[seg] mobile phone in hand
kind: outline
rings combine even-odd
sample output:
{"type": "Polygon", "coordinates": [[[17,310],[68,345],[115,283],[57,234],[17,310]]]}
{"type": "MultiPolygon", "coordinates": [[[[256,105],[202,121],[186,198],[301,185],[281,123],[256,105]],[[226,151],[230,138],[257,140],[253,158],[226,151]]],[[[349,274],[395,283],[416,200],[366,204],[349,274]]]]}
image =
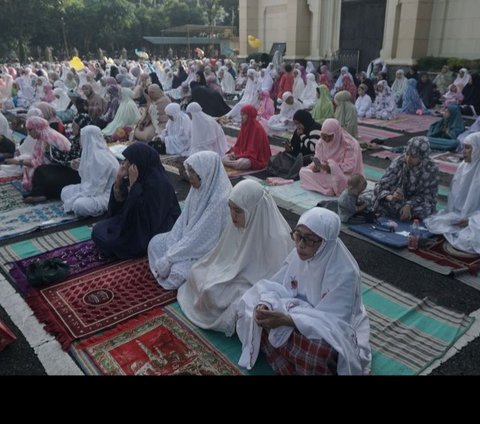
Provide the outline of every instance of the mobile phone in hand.
{"type": "Polygon", "coordinates": [[[321,167],[321,163],[319,159],[317,157],[314,157],[313,156],[312,161],[317,168],[320,168],[321,167]]]}

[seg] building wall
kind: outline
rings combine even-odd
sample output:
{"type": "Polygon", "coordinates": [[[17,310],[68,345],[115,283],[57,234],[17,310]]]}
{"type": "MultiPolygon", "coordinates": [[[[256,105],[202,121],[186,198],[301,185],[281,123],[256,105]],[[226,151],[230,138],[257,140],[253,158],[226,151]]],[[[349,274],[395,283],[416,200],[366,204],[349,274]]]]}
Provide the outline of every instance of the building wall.
{"type": "Polygon", "coordinates": [[[472,59],[476,59],[480,58],[480,0],[436,0],[433,6],[428,51],[428,56],[447,57],[458,57],[472,59]]]}
{"type": "MultiPolygon", "coordinates": [[[[411,65],[418,59],[427,55],[449,57],[480,58],[480,0],[387,0],[383,45],[380,55],[388,64],[411,65]]],[[[341,0],[239,0],[240,14],[240,58],[257,51],[248,47],[247,36],[251,34],[261,38],[263,42],[262,51],[269,52],[273,42],[287,42],[286,59],[308,58],[313,60],[328,59],[339,47],[341,0]]]]}
{"type": "Polygon", "coordinates": [[[263,47],[262,51],[269,52],[274,42],[287,42],[287,1],[267,0],[259,0],[259,10],[258,14],[259,20],[259,34],[255,35],[263,41],[263,47]]]}

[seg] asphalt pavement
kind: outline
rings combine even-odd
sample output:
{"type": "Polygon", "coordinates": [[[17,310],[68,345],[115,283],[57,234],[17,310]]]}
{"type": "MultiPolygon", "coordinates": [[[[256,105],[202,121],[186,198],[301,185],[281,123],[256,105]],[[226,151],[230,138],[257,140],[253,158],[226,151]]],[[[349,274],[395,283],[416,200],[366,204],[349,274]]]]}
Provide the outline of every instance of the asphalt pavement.
{"type": "MultiPolygon", "coordinates": [[[[361,270],[373,276],[420,298],[428,297],[437,304],[462,313],[469,314],[480,309],[480,291],[474,289],[449,277],[438,274],[361,240],[341,233],[341,238],[358,262],[361,270]]],[[[11,321],[5,312],[0,306],[0,319],[6,323],[14,332],[17,336],[17,340],[0,353],[0,376],[11,375],[45,375],[45,370],[32,349],[21,333],[11,321]]],[[[480,338],[477,338],[458,353],[432,372],[431,375],[480,375],[480,338]]],[[[190,186],[175,175],[170,174],[176,190],[179,201],[185,199],[190,186]]],[[[293,228],[299,217],[290,212],[281,210],[289,225],[293,228]]],[[[37,237],[42,233],[35,233],[21,238],[37,237]]],[[[19,238],[8,242],[20,240],[19,238]]],[[[58,227],[53,231],[59,231],[58,227]]]]}

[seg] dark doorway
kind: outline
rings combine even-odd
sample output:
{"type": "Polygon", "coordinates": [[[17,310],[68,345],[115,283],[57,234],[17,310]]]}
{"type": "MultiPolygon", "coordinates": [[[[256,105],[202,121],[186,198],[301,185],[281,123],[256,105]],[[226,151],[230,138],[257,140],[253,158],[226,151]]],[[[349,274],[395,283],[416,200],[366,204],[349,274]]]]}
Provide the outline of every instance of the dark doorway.
{"type": "Polygon", "coordinates": [[[357,50],[360,52],[359,61],[359,66],[360,70],[366,70],[370,62],[378,57],[383,44],[383,39],[385,22],[386,0],[342,0],[340,42],[340,50],[357,50]]]}

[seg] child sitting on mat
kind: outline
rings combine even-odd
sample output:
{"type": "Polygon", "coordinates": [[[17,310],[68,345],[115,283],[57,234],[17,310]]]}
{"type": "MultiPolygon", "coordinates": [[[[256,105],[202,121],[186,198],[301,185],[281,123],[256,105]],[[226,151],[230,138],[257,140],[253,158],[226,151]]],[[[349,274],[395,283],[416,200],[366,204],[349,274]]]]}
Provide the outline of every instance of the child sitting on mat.
{"type": "Polygon", "coordinates": [[[368,210],[370,205],[369,202],[364,199],[360,199],[360,195],[364,192],[367,186],[367,180],[360,174],[352,174],[348,180],[347,187],[339,197],[337,202],[327,201],[321,202],[316,206],[325,207],[337,213],[340,217],[342,223],[357,224],[368,222],[368,210]]]}

